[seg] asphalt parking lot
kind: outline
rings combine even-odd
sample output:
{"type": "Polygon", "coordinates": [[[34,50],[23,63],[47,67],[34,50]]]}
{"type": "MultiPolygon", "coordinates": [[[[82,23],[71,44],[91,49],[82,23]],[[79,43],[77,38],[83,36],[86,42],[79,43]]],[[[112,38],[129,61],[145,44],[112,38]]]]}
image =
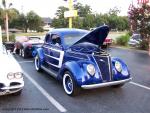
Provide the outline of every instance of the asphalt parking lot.
{"type": "Polygon", "coordinates": [[[111,53],[111,56],[117,56],[123,59],[127,63],[130,70],[133,78],[132,82],[128,83],[121,88],[117,89],[112,88],[108,87],[104,88],[89,90],[82,90],[78,96],[74,97],[70,97],[66,95],[61,84],[48,74],[44,72],[40,73],[35,70],[34,66],[33,59],[24,59],[17,55],[14,56],[21,66],[25,74],[24,78],[25,82],[25,86],[21,95],[17,96],[9,95],[0,97],[0,113],[57,113],[63,112],[70,113],[149,113],[150,109],[150,58],[147,53],[139,51],[115,48],[111,48],[107,50],[111,53]]]}

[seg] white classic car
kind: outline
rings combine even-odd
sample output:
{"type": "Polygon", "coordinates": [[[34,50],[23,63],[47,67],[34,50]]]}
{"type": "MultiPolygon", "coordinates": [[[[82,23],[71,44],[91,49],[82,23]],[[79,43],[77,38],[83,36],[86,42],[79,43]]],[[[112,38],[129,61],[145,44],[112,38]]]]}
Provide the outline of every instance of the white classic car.
{"type": "Polygon", "coordinates": [[[24,86],[24,83],[22,70],[20,66],[14,58],[10,53],[11,52],[7,51],[4,45],[0,44],[0,96],[3,95],[12,94],[17,95],[21,94],[23,86],[24,86]]]}

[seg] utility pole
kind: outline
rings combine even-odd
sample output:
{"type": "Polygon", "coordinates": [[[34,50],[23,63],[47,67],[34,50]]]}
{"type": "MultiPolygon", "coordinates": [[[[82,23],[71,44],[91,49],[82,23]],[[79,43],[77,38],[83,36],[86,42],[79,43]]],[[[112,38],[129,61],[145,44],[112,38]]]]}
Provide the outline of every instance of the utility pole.
{"type": "Polygon", "coordinates": [[[3,0],[2,3],[4,8],[5,14],[5,30],[7,38],[7,41],[9,41],[9,25],[8,20],[9,22],[8,15],[8,11],[9,9],[12,5],[12,3],[9,3],[8,7],[6,1],[7,0],[3,0]]]}
{"type": "Polygon", "coordinates": [[[8,42],[9,40],[9,27],[8,20],[9,22],[8,17],[8,13],[6,8],[5,13],[5,27],[7,39],[8,42]]]}
{"type": "MultiPolygon", "coordinates": [[[[73,0],[69,0],[69,11],[72,11],[73,9],[73,0]]],[[[72,17],[69,17],[69,28],[72,28],[72,17]]]]}
{"type": "Polygon", "coordinates": [[[72,28],[72,25],[73,17],[77,17],[78,15],[78,14],[77,10],[74,10],[73,5],[73,0],[65,0],[63,1],[68,1],[69,4],[68,5],[69,11],[64,12],[64,16],[65,18],[69,18],[69,28],[72,28]]]}

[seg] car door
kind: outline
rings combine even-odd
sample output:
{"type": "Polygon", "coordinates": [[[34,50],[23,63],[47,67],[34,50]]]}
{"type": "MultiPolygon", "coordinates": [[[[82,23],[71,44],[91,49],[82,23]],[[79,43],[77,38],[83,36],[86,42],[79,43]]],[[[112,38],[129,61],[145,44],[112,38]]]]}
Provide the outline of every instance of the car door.
{"type": "Polygon", "coordinates": [[[49,59],[48,61],[49,57],[50,49],[49,51],[51,40],[50,34],[47,34],[45,38],[44,45],[43,44],[43,49],[45,61],[45,63],[48,63],[49,59]]]}
{"type": "Polygon", "coordinates": [[[49,55],[48,62],[50,66],[51,64],[52,69],[55,69],[53,70],[58,71],[59,69],[60,68],[61,68],[63,60],[64,54],[63,48],[62,48],[61,44],[61,40],[60,36],[59,36],[56,34],[51,34],[51,42],[50,46],[51,46],[49,49],[49,55]]]}

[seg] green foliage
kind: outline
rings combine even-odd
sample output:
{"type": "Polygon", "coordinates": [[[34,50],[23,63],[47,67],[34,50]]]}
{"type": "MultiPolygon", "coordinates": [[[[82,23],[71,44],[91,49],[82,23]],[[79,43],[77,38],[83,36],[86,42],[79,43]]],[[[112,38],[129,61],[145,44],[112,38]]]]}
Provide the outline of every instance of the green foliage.
{"type": "Polygon", "coordinates": [[[8,10],[0,8],[0,24],[4,30],[5,26],[4,25],[5,16],[6,11],[8,13],[9,21],[9,28],[17,28],[22,30],[26,32],[27,32],[27,29],[34,30],[39,30],[40,26],[43,24],[42,21],[41,17],[36,14],[35,12],[31,11],[28,13],[27,14],[27,15],[22,14],[21,15],[17,9],[13,8],[8,9],[8,10]]]}
{"type": "Polygon", "coordinates": [[[78,15],[81,17],[85,17],[90,14],[92,13],[91,8],[90,6],[86,5],[85,6],[80,3],[78,3],[74,5],[74,7],[77,11],[78,9],[78,15]]]}
{"type": "Polygon", "coordinates": [[[130,36],[128,33],[126,34],[121,36],[116,39],[116,43],[117,45],[126,46],[129,40],[130,36]]]}
{"type": "Polygon", "coordinates": [[[52,26],[56,28],[61,28],[68,27],[68,19],[64,18],[64,12],[69,10],[67,9],[69,8],[63,7],[65,6],[62,6],[58,7],[58,8],[56,12],[56,16],[58,16],[52,20],[52,26]]]}
{"type": "Polygon", "coordinates": [[[139,45],[139,49],[146,50],[148,50],[149,46],[149,44],[147,40],[142,40],[139,45]]]}
{"type": "Polygon", "coordinates": [[[43,28],[41,27],[37,27],[37,32],[44,32],[43,28]]]}
{"type": "MultiPolygon", "coordinates": [[[[105,24],[110,26],[110,28],[123,31],[124,30],[128,30],[128,18],[126,17],[122,17],[118,16],[118,14],[120,11],[119,9],[115,7],[116,8],[110,9],[110,11],[106,14],[97,14],[99,13],[94,14],[92,11],[90,6],[86,5],[82,5],[81,3],[78,3],[74,5],[74,9],[78,10],[78,17],[73,18],[73,27],[75,28],[88,29],[97,27],[105,24]]],[[[60,6],[56,12],[56,19],[55,17],[52,21],[52,26],[56,28],[68,27],[68,19],[64,18],[64,12],[68,10],[68,9],[63,6],[60,6]]]]}
{"type": "MultiPolygon", "coordinates": [[[[14,34],[10,34],[9,37],[9,41],[15,42],[15,35],[14,34]]],[[[3,42],[6,42],[7,41],[7,37],[8,36],[4,35],[2,37],[3,42]]]]}
{"type": "Polygon", "coordinates": [[[27,21],[28,27],[30,30],[35,30],[35,31],[40,27],[38,26],[42,25],[42,21],[41,17],[38,16],[35,12],[31,11],[29,13],[28,12],[26,17],[27,21]]]}
{"type": "Polygon", "coordinates": [[[144,49],[148,50],[148,42],[149,44],[149,53],[150,51],[150,5],[146,3],[142,3],[144,4],[140,4],[142,5],[137,7],[133,6],[132,7],[128,13],[131,27],[131,31],[134,32],[138,31],[141,34],[142,38],[142,42],[141,42],[139,47],[141,48],[139,49],[144,49]]]}

